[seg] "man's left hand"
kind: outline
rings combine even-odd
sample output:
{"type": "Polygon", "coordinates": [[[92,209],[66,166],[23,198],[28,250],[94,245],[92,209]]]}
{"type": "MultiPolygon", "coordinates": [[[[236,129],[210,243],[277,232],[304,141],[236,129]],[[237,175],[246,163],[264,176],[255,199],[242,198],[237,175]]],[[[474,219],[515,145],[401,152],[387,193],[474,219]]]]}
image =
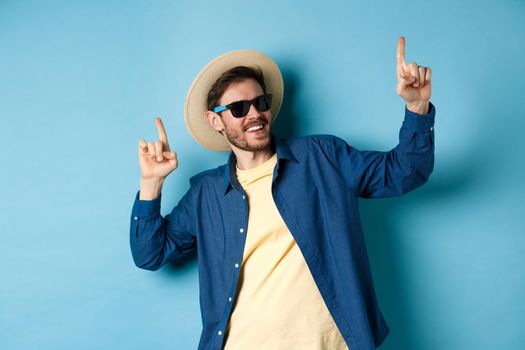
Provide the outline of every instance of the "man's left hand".
{"type": "Polygon", "coordinates": [[[428,114],[429,102],[431,94],[431,68],[420,66],[413,62],[406,64],[405,61],[405,39],[402,35],[398,40],[397,55],[397,67],[396,71],[397,75],[397,84],[396,91],[405,101],[409,110],[418,114],[428,114]]]}

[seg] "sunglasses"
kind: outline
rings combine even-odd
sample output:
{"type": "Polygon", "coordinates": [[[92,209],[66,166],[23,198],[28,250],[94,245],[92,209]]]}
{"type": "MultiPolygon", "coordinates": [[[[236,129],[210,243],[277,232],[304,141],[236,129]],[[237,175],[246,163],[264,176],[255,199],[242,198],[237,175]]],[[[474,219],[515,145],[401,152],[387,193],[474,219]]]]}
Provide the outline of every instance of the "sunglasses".
{"type": "Polygon", "coordinates": [[[272,94],[263,94],[251,100],[246,100],[236,101],[226,105],[218,106],[213,109],[213,112],[218,113],[229,109],[235,118],[241,118],[246,116],[249,111],[251,105],[253,104],[257,111],[262,112],[269,110],[271,106],[272,100],[272,94]]]}

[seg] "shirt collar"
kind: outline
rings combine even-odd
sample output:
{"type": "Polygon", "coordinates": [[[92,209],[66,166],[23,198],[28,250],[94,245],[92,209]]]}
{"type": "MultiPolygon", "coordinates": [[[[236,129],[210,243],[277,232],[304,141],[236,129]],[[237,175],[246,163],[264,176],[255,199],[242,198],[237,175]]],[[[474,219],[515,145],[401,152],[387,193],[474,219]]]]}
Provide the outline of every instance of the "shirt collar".
{"type": "MultiPolygon", "coordinates": [[[[242,187],[239,182],[236,175],[236,156],[232,150],[229,155],[228,162],[224,168],[224,195],[233,187],[239,191],[242,187]]],[[[272,133],[271,138],[272,146],[277,154],[277,167],[279,166],[280,160],[289,160],[293,161],[298,162],[291,149],[284,139],[275,137],[272,133]]]]}

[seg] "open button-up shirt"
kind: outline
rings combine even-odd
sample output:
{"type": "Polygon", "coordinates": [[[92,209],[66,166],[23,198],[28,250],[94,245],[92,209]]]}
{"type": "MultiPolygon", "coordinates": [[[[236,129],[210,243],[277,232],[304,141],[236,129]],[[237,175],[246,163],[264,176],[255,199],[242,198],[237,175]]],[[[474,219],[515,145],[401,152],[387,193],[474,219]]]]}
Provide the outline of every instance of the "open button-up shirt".
{"type": "MultiPolygon", "coordinates": [[[[287,139],[272,137],[272,144],[277,154],[277,161],[272,178],[272,194],[276,207],[300,248],[321,295],[349,348],[355,350],[373,349],[382,343],[390,331],[377,302],[358,210],[358,198],[377,198],[399,196],[420,186],[428,180],[434,165],[434,131],[435,107],[431,104],[427,115],[418,115],[405,108],[405,118],[400,129],[398,145],[389,151],[361,151],[347,144],[343,139],[329,135],[316,135],[287,139]]],[[[135,264],[142,269],[156,270],[168,262],[197,250],[201,313],[203,328],[198,349],[217,350],[223,347],[226,327],[234,305],[246,238],[249,210],[246,195],[235,174],[236,157],[232,151],[226,164],[200,173],[190,178],[190,188],[165,218],[160,213],[161,195],[152,200],[140,200],[137,192],[131,214],[130,245],[135,264]]]]}

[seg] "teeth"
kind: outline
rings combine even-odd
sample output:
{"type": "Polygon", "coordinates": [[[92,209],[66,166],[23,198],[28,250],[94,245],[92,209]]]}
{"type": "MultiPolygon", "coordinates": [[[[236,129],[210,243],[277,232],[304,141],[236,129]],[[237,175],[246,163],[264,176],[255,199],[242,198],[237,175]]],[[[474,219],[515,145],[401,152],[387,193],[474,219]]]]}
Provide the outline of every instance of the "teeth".
{"type": "Polygon", "coordinates": [[[263,125],[259,125],[252,127],[246,130],[249,131],[247,132],[258,130],[263,128],[263,125]]]}

